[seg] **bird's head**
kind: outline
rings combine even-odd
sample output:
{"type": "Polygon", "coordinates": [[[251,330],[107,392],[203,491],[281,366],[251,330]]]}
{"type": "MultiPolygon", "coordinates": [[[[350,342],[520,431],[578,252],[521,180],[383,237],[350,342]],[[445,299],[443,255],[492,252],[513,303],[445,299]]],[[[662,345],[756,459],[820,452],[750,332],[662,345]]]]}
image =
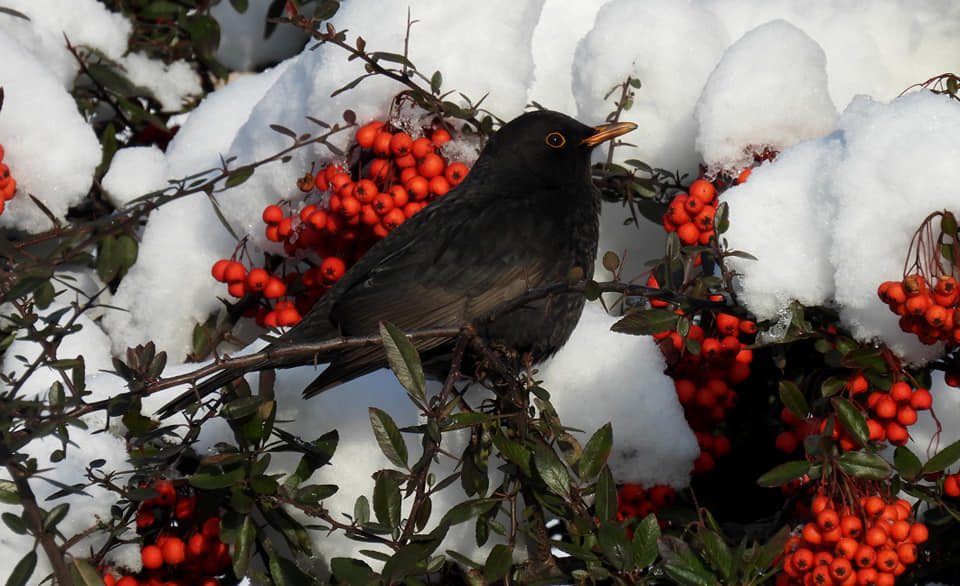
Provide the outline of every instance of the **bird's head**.
{"type": "Polygon", "coordinates": [[[546,185],[561,185],[574,183],[589,178],[590,153],[594,147],[603,142],[619,136],[636,128],[635,124],[624,122],[593,127],[558,112],[542,110],[526,113],[505,124],[492,136],[481,154],[481,161],[499,170],[520,183],[528,178],[546,185]]]}

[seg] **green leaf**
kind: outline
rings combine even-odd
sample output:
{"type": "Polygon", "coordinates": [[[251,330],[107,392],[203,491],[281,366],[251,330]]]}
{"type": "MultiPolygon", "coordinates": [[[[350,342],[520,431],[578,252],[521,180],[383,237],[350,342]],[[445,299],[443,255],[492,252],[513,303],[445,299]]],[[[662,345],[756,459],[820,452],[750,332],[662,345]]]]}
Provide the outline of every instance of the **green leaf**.
{"type": "Polygon", "coordinates": [[[248,0],[230,0],[230,3],[237,12],[241,14],[245,13],[248,8],[248,0]]]}
{"type": "Polygon", "coordinates": [[[442,73],[438,70],[433,73],[430,80],[430,84],[431,92],[435,94],[439,94],[442,86],[442,73]]]}
{"type": "Polygon", "coordinates": [[[608,466],[604,466],[601,471],[595,486],[595,509],[597,517],[602,521],[613,520],[616,516],[618,507],[617,494],[614,478],[608,466]]]}
{"type": "Polygon", "coordinates": [[[914,480],[919,477],[923,469],[923,465],[919,459],[914,453],[904,446],[898,446],[894,452],[894,465],[901,476],[909,480],[914,480]]]}
{"type": "Polygon", "coordinates": [[[194,487],[203,490],[215,490],[230,487],[242,478],[244,474],[243,469],[238,468],[228,473],[204,473],[196,474],[189,479],[189,484],[194,487]]]}
{"type": "Polygon", "coordinates": [[[0,503],[15,505],[20,503],[20,497],[14,482],[8,480],[0,479],[0,503]]]}
{"type": "Polygon", "coordinates": [[[880,480],[888,478],[892,471],[890,465],[881,456],[860,451],[850,451],[842,454],[835,460],[837,465],[845,472],[849,475],[867,480],[880,480]]]}
{"type": "Polygon", "coordinates": [[[499,501],[495,499],[481,498],[461,502],[450,509],[443,517],[441,523],[450,526],[465,522],[472,519],[485,514],[498,504],[499,501]]]}
{"type": "Polygon", "coordinates": [[[530,466],[531,456],[530,450],[521,444],[511,440],[504,434],[502,430],[498,429],[493,436],[493,444],[500,453],[516,466],[525,477],[531,477],[531,470],[530,466]]]}
{"type": "Polygon", "coordinates": [[[337,493],[339,487],[336,485],[324,484],[318,485],[308,485],[297,490],[295,498],[299,503],[311,506],[316,506],[324,500],[337,493]]]}
{"type": "Polygon", "coordinates": [[[30,579],[37,565],[38,557],[35,550],[31,550],[16,564],[6,582],[6,586],[19,586],[26,585],[30,579]]]}
{"type": "Polygon", "coordinates": [[[385,456],[396,466],[406,468],[408,456],[407,447],[393,419],[385,412],[374,407],[369,407],[369,416],[377,442],[385,456]]]}
{"type": "Polygon", "coordinates": [[[422,404],[426,403],[426,385],[422,365],[418,354],[414,346],[398,327],[388,322],[380,322],[380,334],[387,357],[388,363],[400,382],[408,392],[422,404]]]}
{"type": "Polygon", "coordinates": [[[608,422],[599,429],[594,434],[587,443],[583,450],[583,454],[577,463],[577,467],[580,478],[586,480],[595,477],[605,465],[612,449],[613,436],[611,423],[608,422]]]}
{"type": "Polygon", "coordinates": [[[859,368],[864,369],[874,369],[882,372],[886,370],[886,364],[878,348],[868,347],[860,347],[848,353],[841,359],[841,365],[850,368],[855,369],[859,368]]]}
{"type": "Polygon", "coordinates": [[[599,526],[597,536],[599,547],[605,558],[619,571],[623,571],[631,569],[634,562],[631,545],[627,537],[625,529],[618,524],[611,521],[602,521],[599,526]]]}
{"type": "Polygon", "coordinates": [[[809,406],[803,394],[793,382],[785,380],[781,380],[779,384],[779,395],[782,402],[793,415],[804,421],[809,415],[809,406]]]}
{"type": "Polygon", "coordinates": [[[944,470],[960,459],[960,439],[941,450],[926,462],[923,467],[922,472],[924,475],[942,471],[944,470]]]}
{"type": "Polygon", "coordinates": [[[78,558],[73,558],[70,570],[75,583],[79,586],[103,586],[104,584],[102,577],[92,565],[86,560],[78,558]]]}
{"type": "Polygon", "coordinates": [[[3,512],[1,517],[4,523],[15,533],[20,535],[24,535],[28,532],[26,526],[21,517],[9,512],[3,512]]]}
{"type": "Polygon", "coordinates": [[[237,533],[236,539],[233,550],[233,566],[234,574],[238,576],[242,576],[246,575],[255,546],[256,528],[255,524],[251,515],[244,515],[242,523],[237,533]]]}
{"type": "Polygon", "coordinates": [[[248,165],[239,167],[231,171],[225,182],[225,188],[231,188],[239,185],[247,181],[255,172],[255,167],[248,165]]]}
{"type": "Polygon", "coordinates": [[[491,550],[483,566],[483,576],[487,583],[495,583],[504,578],[511,569],[513,552],[510,546],[503,544],[497,544],[491,550]]]}
{"type": "Polygon", "coordinates": [[[370,518],[370,507],[368,499],[365,495],[360,495],[356,500],[354,506],[353,518],[355,522],[361,525],[368,523],[370,518]]]}
{"type": "Polygon", "coordinates": [[[636,568],[646,568],[654,563],[658,555],[658,541],[661,534],[658,518],[653,514],[648,514],[640,523],[634,531],[633,542],[634,560],[636,568]]]}
{"type": "Polygon", "coordinates": [[[783,549],[787,542],[791,536],[791,526],[785,525],[768,541],[760,548],[756,559],[755,566],[759,571],[758,573],[764,573],[776,564],[778,560],[783,554],[783,549]]]}
{"type": "Polygon", "coordinates": [[[396,53],[379,51],[370,53],[371,57],[376,60],[380,60],[397,63],[413,68],[413,65],[404,55],[396,53]]]}
{"type": "Polygon", "coordinates": [[[627,315],[611,326],[611,330],[616,332],[637,335],[650,335],[662,333],[675,327],[678,319],[683,319],[671,310],[658,308],[639,311],[627,315]]]}
{"type": "Polygon", "coordinates": [[[53,528],[66,517],[70,507],[69,503],[63,503],[56,506],[47,513],[43,521],[43,527],[45,530],[49,530],[53,528]]]}
{"type": "Polygon", "coordinates": [[[810,462],[804,461],[791,461],[780,465],[769,471],[760,477],[757,481],[758,485],[766,487],[771,487],[780,486],[790,481],[803,476],[809,472],[811,466],[810,462]]]}
{"type": "Polygon", "coordinates": [[[958,224],[956,218],[952,212],[948,211],[944,211],[941,220],[940,227],[942,232],[953,237],[957,235],[958,229],[958,224]]]}
{"type": "Polygon", "coordinates": [[[550,491],[565,498],[570,498],[570,477],[564,464],[558,457],[552,448],[540,440],[535,444],[534,461],[537,472],[550,491]]]}
{"type": "Polygon", "coordinates": [[[870,435],[865,415],[862,411],[848,400],[841,397],[832,397],[831,402],[838,417],[842,425],[857,442],[861,446],[866,446],[870,435]]]}
{"type": "Polygon", "coordinates": [[[343,584],[347,586],[367,586],[377,583],[376,576],[371,567],[361,560],[349,558],[338,557],[332,558],[330,564],[331,570],[338,584],[343,584]]]}
{"type": "Polygon", "coordinates": [[[821,395],[824,397],[831,397],[842,391],[846,387],[846,378],[835,376],[826,379],[821,385],[821,395]]]}
{"type": "Polygon", "coordinates": [[[675,583],[688,586],[715,586],[718,582],[717,578],[704,567],[696,555],[684,541],[676,537],[668,535],[660,537],[659,544],[659,551],[664,560],[664,571],[675,583]]]}
{"type": "Polygon", "coordinates": [[[378,522],[387,527],[393,529],[399,526],[401,515],[401,498],[400,483],[397,475],[385,470],[380,470],[374,474],[375,482],[373,500],[374,513],[378,522]]]}
{"type": "Polygon", "coordinates": [[[735,565],[733,553],[731,549],[720,534],[710,528],[702,527],[698,534],[703,543],[705,556],[712,568],[716,569],[724,580],[729,581],[733,579],[735,570],[735,565]]]}

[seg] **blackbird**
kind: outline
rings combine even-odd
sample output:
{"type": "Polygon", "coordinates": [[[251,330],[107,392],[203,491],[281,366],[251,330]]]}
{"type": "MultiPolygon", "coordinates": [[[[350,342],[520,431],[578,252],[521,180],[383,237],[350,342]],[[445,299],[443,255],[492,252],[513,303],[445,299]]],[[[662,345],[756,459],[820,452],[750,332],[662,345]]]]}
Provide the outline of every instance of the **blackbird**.
{"type": "MultiPolygon", "coordinates": [[[[502,126],[488,141],[471,171],[461,183],[390,232],[349,269],[299,322],[269,348],[379,333],[379,321],[389,321],[405,331],[462,325],[531,289],[563,279],[574,266],[591,276],[597,249],[600,205],[599,193],[591,181],[590,154],[594,146],[637,128],[633,123],[620,123],[591,127],[554,111],[532,111],[502,126]]],[[[579,319],[584,303],[583,294],[564,294],[532,302],[479,327],[480,335],[520,352],[530,352],[536,361],[550,356],[566,341],[579,319]]],[[[302,359],[267,359],[246,369],[226,369],[164,406],[159,413],[169,415],[242,375],[246,371],[328,362],[329,366],[303,391],[306,398],[387,365],[385,353],[380,346],[368,346],[302,359]]],[[[441,379],[449,368],[455,338],[429,338],[414,341],[428,375],[441,379]]]]}

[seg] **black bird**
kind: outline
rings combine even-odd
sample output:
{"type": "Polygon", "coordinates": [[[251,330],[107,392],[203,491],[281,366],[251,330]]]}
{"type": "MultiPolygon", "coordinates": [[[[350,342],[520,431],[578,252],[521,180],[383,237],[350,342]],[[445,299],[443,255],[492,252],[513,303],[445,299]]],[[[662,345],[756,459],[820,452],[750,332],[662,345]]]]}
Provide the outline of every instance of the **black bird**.
{"type": "MultiPolygon", "coordinates": [[[[464,181],[390,232],[345,273],[296,326],[270,347],[274,349],[288,345],[379,333],[379,321],[389,321],[405,331],[462,325],[530,289],[563,279],[573,267],[581,267],[589,278],[597,251],[600,197],[591,180],[590,153],[593,147],[636,128],[631,122],[590,127],[555,111],[535,111],[524,114],[504,125],[491,137],[464,181]]],[[[566,341],[580,318],[585,299],[581,294],[567,294],[533,302],[483,326],[480,332],[485,338],[521,352],[529,352],[538,360],[548,357],[566,341]]],[[[247,369],[284,368],[330,361],[329,366],[303,391],[306,397],[386,366],[385,352],[379,346],[368,346],[305,359],[265,360],[247,369]]],[[[442,379],[448,369],[454,338],[434,338],[415,341],[429,375],[442,379]]],[[[164,406],[159,413],[169,415],[242,375],[246,369],[226,369],[164,406]]]]}

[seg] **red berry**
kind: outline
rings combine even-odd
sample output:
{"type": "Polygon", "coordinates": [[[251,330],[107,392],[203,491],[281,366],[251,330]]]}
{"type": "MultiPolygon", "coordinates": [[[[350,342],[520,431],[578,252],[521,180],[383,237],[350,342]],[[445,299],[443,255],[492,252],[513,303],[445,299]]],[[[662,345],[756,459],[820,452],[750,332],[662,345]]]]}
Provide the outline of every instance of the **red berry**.
{"type": "Polygon", "coordinates": [[[184,561],[186,552],[184,541],[177,537],[171,537],[162,545],[162,553],[164,562],[168,565],[175,566],[184,561]]]}
{"type": "Polygon", "coordinates": [[[161,567],[164,562],[163,554],[161,548],[155,545],[146,545],[141,552],[142,565],[148,569],[156,569],[161,567]]]}

